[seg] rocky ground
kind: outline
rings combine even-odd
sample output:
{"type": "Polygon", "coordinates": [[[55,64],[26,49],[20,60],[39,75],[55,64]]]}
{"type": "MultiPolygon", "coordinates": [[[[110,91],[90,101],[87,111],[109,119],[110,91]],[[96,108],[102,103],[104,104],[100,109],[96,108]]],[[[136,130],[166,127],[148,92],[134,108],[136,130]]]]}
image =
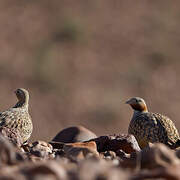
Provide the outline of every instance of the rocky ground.
{"type": "Polygon", "coordinates": [[[120,180],[118,179],[127,180],[154,179],[161,179],[176,180],[180,179],[180,150],[172,150],[162,144],[151,144],[145,149],[141,150],[138,145],[133,135],[115,135],[101,136],[84,142],[66,143],[57,142],[53,141],[51,142],[37,141],[23,145],[19,133],[6,128],[0,128],[0,179],[11,180],[26,180],[24,179],[33,180],[68,180],[66,179],[75,180],[120,180]]]}

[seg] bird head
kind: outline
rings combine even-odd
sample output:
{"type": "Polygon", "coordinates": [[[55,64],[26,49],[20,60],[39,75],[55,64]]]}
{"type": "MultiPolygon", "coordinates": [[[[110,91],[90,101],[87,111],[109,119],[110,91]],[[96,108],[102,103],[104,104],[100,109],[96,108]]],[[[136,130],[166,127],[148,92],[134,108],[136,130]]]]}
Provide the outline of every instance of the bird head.
{"type": "Polygon", "coordinates": [[[19,89],[15,90],[15,93],[18,99],[20,104],[24,105],[28,105],[29,98],[29,94],[28,91],[22,88],[17,88],[19,89]]]}
{"type": "Polygon", "coordinates": [[[139,97],[134,97],[132,98],[127,101],[126,100],[126,104],[129,104],[134,110],[142,112],[147,112],[148,111],[147,108],[146,104],[144,100],[145,99],[143,99],[139,97]]]}

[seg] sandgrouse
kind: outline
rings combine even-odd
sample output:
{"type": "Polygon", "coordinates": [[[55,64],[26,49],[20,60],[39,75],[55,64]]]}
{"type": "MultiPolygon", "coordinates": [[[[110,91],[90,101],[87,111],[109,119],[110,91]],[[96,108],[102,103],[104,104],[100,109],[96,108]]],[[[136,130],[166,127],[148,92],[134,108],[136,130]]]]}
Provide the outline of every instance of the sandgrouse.
{"type": "Polygon", "coordinates": [[[11,129],[18,130],[22,138],[23,142],[25,142],[30,138],[33,128],[33,126],[30,115],[29,116],[28,109],[29,95],[28,91],[22,88],[20,88],[16,90],[15,93],[18,99],[18,101],[15,106],[5,111],[1,112],[0,113],[0,127],[6,127],[11,129]]]}
{"type": "Polygon", "coordinates": [[[127,101],[126,103],[130,105],[134,110],[134,112],[133,116],[129,125],[128,132],[129,134],[133,134],[137,140],[140,147],[143,148],[147,146],[149,142],[153,143],[155,142],[159,142],[163,143],[167,145],[172,149],[176,148],[180,146],[180,137],[178,131],[175,126],[173,122],[166,116],[156,113],[148,112],[148,110],[145,102],[142,98],[136,97],[134,97],[127,101]]]}

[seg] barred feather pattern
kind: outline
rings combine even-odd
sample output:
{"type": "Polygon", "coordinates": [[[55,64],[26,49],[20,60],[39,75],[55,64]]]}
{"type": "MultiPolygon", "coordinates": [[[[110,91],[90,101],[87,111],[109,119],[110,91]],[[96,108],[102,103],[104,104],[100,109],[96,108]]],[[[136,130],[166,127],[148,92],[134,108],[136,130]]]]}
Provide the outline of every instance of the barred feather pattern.
{"type": "Polygon", "coordinates": [[[173,147],[180,138],[179,135],[178,131],[175,126],[173,122],[167,117],[163,115],[157,113],[145,112],[137,112],[139,111],[135,112],[134,113],[133,117],[129,125],[128,132],[129,134],[133,134],[136,138],[141,148],[142,148],[148,145],[148,142],[154,143],[155,142],[160,142],[165,144],[171,147],[172,146],[173,147]]]}
{"type": "Polygon", "coordinates": [[[8,110],[0,113],[0,127],[7,127],[16,130],[18,130],[20,134],[23,139],[24,142],[28,140],[31,135],[33,128],[33,127],[32,123],[31,118],[26,107],[22,107],[18,108],[11,108],[8,110]]]}

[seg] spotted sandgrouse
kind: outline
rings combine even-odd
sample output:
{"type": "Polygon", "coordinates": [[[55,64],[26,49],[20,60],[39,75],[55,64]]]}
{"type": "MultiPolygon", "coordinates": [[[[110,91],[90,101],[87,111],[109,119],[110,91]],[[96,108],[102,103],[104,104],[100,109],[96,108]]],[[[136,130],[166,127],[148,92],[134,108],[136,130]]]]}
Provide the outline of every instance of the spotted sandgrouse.
{"type": "Polygon", "coordinates": [[[31,135],[33,128],[33,126],[30,115],[29,116],[28,109],[29,95],[28,91],[22,88],[20,88],[16,90],[15,93],[18,99],[18,101],[15,106],[7,110],[0,113],[0,127],[6,127],[11,129],[18,130],[22,138],[23,142],[26,142],[29,138],[31,135]]]}
{"type": "Polygon", "coordinates": [[[129,134],[133,134],[137,140],[141,148],[143,148],[147,146],[149,142],[153,143],[156,142],[160,142],[165,144],[172,148],[175,148],[180,146],[180,137],[178,131],[175,126],[173,122],[166,116],[156,113],[148,112],[148,110],[145,102],[142,98],[136,97],[134,97],[127,101],[126,103],[130,105],[134,110],[134,112],[133,116],[129,125],[128,132],[129,134]]]}

